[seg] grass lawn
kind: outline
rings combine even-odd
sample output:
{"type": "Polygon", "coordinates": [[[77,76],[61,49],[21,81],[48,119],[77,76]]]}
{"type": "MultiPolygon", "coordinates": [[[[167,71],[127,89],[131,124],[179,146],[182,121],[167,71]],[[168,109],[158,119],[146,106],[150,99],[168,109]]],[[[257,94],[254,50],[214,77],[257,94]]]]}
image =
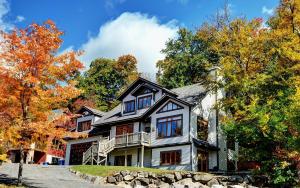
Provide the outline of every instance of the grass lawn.
{"type": "Polygon", "coordinates": [[[133,171],[137,172],[141,171],[152,172],[157,174],[161,174],[171,172],[173,171],[167,170],[158,169],[152,168],[144,168],[134,167],[116,166],[106,166],[88,165],[80,165],[71,167],[73,170],[83,173],[98,176],[108,176],[120,171],[125,170],[133,171]]]}

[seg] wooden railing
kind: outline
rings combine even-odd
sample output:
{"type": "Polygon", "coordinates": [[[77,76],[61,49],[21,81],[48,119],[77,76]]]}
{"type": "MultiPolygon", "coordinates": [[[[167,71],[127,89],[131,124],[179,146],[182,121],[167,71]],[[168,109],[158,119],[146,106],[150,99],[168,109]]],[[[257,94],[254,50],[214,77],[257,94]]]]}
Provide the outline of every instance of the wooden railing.
{"type": "Polygon", "coordinates": [[[138,145],[149,145],[150,143],[150,134],[148,133],[143,132],[139,132],[137,133],[130,133],[122,135],[117,135],[115,138],[115,147],[122,147],[138,145]]]}

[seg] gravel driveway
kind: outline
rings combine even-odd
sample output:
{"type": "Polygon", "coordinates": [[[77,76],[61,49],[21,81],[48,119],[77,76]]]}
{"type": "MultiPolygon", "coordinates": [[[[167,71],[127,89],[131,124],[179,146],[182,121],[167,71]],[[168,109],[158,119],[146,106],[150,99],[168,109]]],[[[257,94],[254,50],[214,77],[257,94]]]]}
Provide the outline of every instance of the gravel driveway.
{"type": "MultiPolygon", "coordinates": [[[[95,185],[80,178],[75,175],[69,171],[68,167],[62,166],[52,166],[32,165],[28,165],[24,164],[23,177],[24,183],[26,187],[39,188],[94,188],[98,187],[98,188],[102,187],[103,188],[108,187],[112,188],[112,186],[105,186],[95,185]]],[[[0,168],[0,183],[12,183],[16,182],[18,171],[18,164],[12,164],[4,163],[0,168]]]]}

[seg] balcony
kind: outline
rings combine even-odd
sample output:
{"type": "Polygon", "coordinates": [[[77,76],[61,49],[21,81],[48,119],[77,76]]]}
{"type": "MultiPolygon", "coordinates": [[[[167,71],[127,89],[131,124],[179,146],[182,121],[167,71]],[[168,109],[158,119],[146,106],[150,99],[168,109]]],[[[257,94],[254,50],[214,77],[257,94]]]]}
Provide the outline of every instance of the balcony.
{"type": "Polygon", "coordinates": [[[150,133],[142,132],[139,132],[135,133],[130,133],[122,135],[117,135],[115,138],[115,148],[127,147],[134,146],[142,146],[140,145],[149,146],[150,144],[150,133]]]}

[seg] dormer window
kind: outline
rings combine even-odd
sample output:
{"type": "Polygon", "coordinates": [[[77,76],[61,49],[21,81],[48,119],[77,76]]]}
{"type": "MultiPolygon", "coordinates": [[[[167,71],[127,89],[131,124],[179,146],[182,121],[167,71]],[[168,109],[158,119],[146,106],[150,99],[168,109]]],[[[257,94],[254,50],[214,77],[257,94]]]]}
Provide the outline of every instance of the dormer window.
{"type": "Polygon", "coordinates": [[[124,113],[130,113],[135,111],[135,100],[130,100],[132,101],[128,101],[124,102],[124,113]]]}
{"type": "Polygon", "coordinates": [[[87,121],[80,122],[78,123],[77,132],[87,131],[91,129],[91,120],[87,121]]]}
{"type": "Polygon", "coordinates": [[[148,96],[139,97],[138,100],[138,109],[141,109],[146,108],[151,106],[152,95],[146,95],[148,96]]]}

